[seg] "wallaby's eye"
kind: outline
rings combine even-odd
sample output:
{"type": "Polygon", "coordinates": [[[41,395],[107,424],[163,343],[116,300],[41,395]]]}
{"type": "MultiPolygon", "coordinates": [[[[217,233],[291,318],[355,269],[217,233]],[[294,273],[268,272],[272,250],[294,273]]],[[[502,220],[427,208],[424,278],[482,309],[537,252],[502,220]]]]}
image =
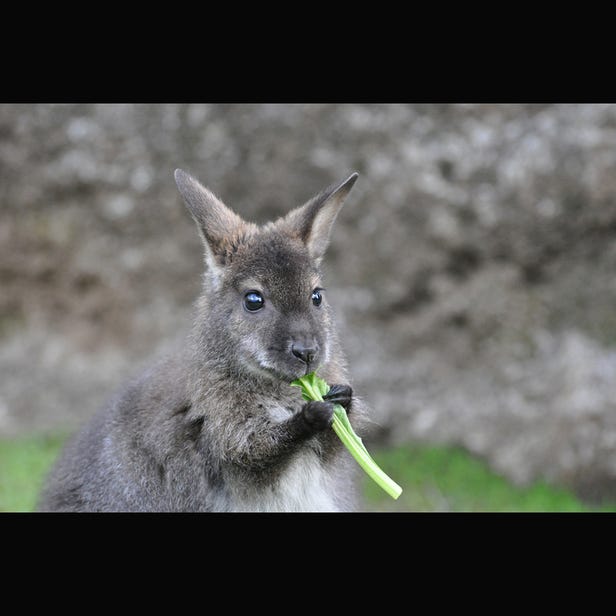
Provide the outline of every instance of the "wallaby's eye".
{"type": "Polygon", "coordinates": [[[311,298],[313,305],[319,307],[322,301],[322,295],[321,293],[322,289],[316,288],[312,293],[311,298]]]}
{"type": "Polygon", "coordinates": [[[247,310],[252,312],[256,311],[260,309],[264,306],[264,299],[260,292],[255,291],[251,291],[246,293],[244,297],[244,305],[247,310]]]}

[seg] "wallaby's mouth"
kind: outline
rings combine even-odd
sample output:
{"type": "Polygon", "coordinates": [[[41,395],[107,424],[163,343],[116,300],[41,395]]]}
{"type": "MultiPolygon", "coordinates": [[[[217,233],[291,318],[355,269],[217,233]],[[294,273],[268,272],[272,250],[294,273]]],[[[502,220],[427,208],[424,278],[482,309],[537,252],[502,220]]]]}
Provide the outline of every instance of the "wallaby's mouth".
{"type": "Polygon", "coordinates": [[[251,364],[254,372],[262,376],[266,376],[270,379],[289,383],[294,380],[310,373],[319,367],[316,362],[306,364],[297,362],[297,366],[286,365],[283,367],[272,364],[274,363],[257,361],[251,364]]]}
{"type": "Polygon", "coordinates": [[[244,371],[248,370],[253,373],[256,377],[265,377],[269,380],[278,381],[289,383],[309,373],[317,367],[315,362],[307,364],[299,361],[281,361],[278,358],[261,355],[261,356],[246,358],[242,362],[244,371]]]}
{"type": "Polygon", "coordinates": [[[266,347],[259,344],[258,340],[246,337],[241,340],[244,352],[242,359],[243,366],[256,374],[277,381],[290,382],[317,370],[327,357],[327,348],[315,342],[308,343],[295,341],[282,345],[272,344],[266,347]]]}

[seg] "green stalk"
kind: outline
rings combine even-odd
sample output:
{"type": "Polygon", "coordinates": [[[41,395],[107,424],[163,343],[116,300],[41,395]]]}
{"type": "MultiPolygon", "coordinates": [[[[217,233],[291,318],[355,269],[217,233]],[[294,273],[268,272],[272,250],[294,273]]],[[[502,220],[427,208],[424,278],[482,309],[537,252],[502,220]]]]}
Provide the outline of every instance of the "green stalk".
{"type": "MultiPolygon", "coordinates": [[[[349,421],[345,409],[337,403],[334,407],[334,416],[332,426],[337,436],[368,476],[393,498],[397,500],[403,489],[383,472],[369,454],[361,439],[354,431],[349,421]]],[[[301,388],[304,399],[309,400],[323,401],[323,397],[329,390],[329,385],[313,372],[290,383],[301,388]]]]}
{"type": "MultiPolygon", "coordinates": [[[[357,462],[368,475],[375,482],[394,499],[398,499],[403,489],[387,475],[381,469],[372,458],[361,442],[361,438],[359,444],[354,437],[355,433],[349,433],[338,415],[335,414],[332,426],[337,435],[348,450],[357,462]]],[[[341,406],[336,404],[336,408],[347,414],[341,406]]]]}

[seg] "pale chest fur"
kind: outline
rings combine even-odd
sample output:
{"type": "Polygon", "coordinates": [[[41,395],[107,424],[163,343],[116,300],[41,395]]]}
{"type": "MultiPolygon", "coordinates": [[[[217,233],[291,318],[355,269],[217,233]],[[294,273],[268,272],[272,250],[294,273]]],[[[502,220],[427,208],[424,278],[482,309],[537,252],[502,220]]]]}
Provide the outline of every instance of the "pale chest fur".
{"type": "Polygon", "coordinates": [[[287,512],[334,512],[339,510],[333,498],[333,484],[331,476],[323,467],[316,452],[311,449],[307,449],[298,454],[272,485],[264,487],[258,490],[250,491],[243,490],[232,498],[231,510],[236,511],[287,512]]]}

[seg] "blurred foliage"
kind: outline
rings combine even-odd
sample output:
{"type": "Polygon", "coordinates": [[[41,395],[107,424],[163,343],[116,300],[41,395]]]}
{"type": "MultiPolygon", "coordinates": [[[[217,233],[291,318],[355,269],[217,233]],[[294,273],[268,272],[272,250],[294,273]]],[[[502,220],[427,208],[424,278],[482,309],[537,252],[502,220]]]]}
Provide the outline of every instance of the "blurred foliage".
{"type": "Polygon", "coordinates": [[[51,436],[43,435],[14,439],[0,439],[0,511],[25,512],[33,510],[45,476],[59,452],[66,436],[58,435],[51,436]]]}
{"type": "MultiPolygon", "coordinates": [[[[405,446],[371,452],[379,465],[403,487],[404,491],[398,500],[394,501],[366,476],[363,483],[364,509],[369,511],[390,512],[414,511],[421,512],[504,512],[508,511],[539,512],[616,511],[616,504],[594,508],[584,504],[569,491],[538,482],[528,487],[517,487],[488,469],[486,464],[459,448],[432,446],[405,446]]],[[[0,441],[0,512],[32,512],[45,476],[59,452],[66,435],[40,436],[0,441]]]]}
{"type": "Polygon", "coordinates": [[[583,503],[568,490],[549,485],[544,482],[536,482],[526,487],[518,487],[489,469],[488,465],[460,448],[437,446],[421,446],[417,445],[378,450],[372,455],[378,464],[404,488],[398,500],[394,501],[366,476],[364,483],[365,507],[369,511],[464,512],[565,512],[616,511],[616,503],[599,507],[592,507],[583,503]]]}

